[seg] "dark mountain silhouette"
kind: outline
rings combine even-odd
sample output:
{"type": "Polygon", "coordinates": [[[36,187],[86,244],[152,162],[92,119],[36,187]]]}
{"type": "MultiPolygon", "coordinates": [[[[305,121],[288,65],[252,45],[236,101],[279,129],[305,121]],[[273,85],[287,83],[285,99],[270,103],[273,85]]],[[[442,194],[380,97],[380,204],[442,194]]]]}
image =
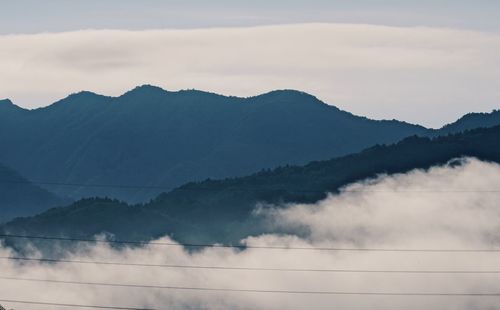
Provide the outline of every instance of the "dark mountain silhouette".
{"type": "Polygon", "coordinates": [[[97,196],[118,198],[133,203],[147,201],[158,194],[187,182],[212,178],[216,179],[246,175],[263,169],[286,165],[300,165],[315,160],[322,160],[357,152],[371,145],[393,143],[411,135],[434,136],[480,127],[489,127],[500,124],[500,112],[468,114],[456,122],[437,130],[430,130],[423,127],[398,121],[377,121],[354,115],[329,105],[306,93],[290,90],[275,91],[250,98],[229,97],[195,90],[172,92],[146,85],[134,89],[119,97],[107,97],[88,92],[76,93],[45,108],[26,110],[18,107],[8,100],[0,100],[0,143],[3,147],[0,153],[0,161],[12,167],[27,178],[45,183],[62,183],[67,185],[39,184],[59,196],[76,199],[97,196]]]}
{"type": "Polygon", "coordinates": [[[428,168],[462,156],[472,156],[484,160],[500,163],[500,126],[487,129],[478,129],[459,134],[433,138],[412,136],[390,146],[378,145],[367,149],[359,153],[329,160],[312,162],[304,166],[288,166],[259,172],[246,177],[188,183],[170,192],[162,194],[152,201],[144,205],[128,205],[115,200],[94,198],[81,200],[68,207],[52,209],[37,216],[13,220],[1,228],[4,232],[20,234],[83,237],[88,238],[104,232],[113,234],[117,239],[127,240],[147,240],[167,234],[182,242],[234,242],[249,234],[266,232],[259,219],[250,215],[258,202],[264,202],[277,204],[291,202],[311,203],[326,197],[326,192],[334,192],[344,185],[361,179],[373,177],[381,173],[391,174],[405,172],[415,168],[428,168]]]}
{"type": "Polygon", "coordinates": [[[0,164],[0,222],[3,222],[19,216],[25,216],[39,213],[53,207],[70,203],[70,201],[61,199],[45,190],[31,183],[13,170],[5,166],[0,164]]]}
{"type": "Polygon", "coordinates": [[[349,154],[378,143],[392,143],[413,134],[425,134],[426,128],[397,121],[376,121],[354,115],[324,103],[312,96],[302,92],[289,90],[276,91],[249,98],[228,97],[195,90],[171,92],[152,86],[141,86],[118,97],[107,97],[88,92],[76,93],[47,107],[33,110],[24,110],[7,101],[0,102],[0,144],[5,146],[0,155],[0,160],[19,171],[29,179],[60,183],[110,185],[126,185],[125,187],[43,186],[58,195],[76,198],[96,196],[108,196],[131,202],[145,201],[165,190],[169,190],[188,181],[239,176],[268,168],[289,164],[300,164],[349,154]],[[161,189],[137,189],[134,185],[161,185],[161,189]]]}
{"type": "Polygon", "coordinates": [[[439,135],[443,135],[460,132],[467,130],[478,128],[486,128],[495,126],[500,124],[500,110],[495,110],[490,113],[470,113],[465,115],[455,122],[444,126],[441,129],[431,132],[431,135],[435,136],[439,135]]]}

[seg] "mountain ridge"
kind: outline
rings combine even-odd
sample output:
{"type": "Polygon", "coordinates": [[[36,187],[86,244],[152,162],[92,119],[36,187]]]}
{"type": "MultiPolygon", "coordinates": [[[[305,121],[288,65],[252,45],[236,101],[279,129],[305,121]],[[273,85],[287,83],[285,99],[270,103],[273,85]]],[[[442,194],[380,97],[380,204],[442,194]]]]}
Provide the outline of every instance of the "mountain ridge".
{"type": "Polygon", "coordinates": [[[418,126],[429,130],[439,132],[433,136],[443,134],[452,133],[458,130],[464,130],[476,128],[478,126],[467,126],[460,129],[453,128],[456,123],[468,122],[474,119],[481,117],[492,119],[491,123],[487,126],[494,126],[499,123],[500,115],[500,110],[495,109],[490,112],[470,112],[462,116],[454,122],[447,123],[437,129],[432,129],[419,124],[391,118],[374,119],[366,116],[358,115],[342,109],[334,105],[324,102],[315,96],[304,91],[293,89],[278,89],[251,96],[239,96],[225,95],[214,92],[195,89],[183,89],[175,91],[171,91],[155,85],[149,84],[142,84],[131,89],[117,96],[112,96],[100,94],[96,92],[85,90],[77,91],[46,106],[32,109],[27,109],[17,105],[10,98],[0,99],[0,108],[3,102],[7,106],[13,106],[21,110],[32,111],[45,109],[62,102],[66,102],[76,98],[81,98],[88,99],[93,97],[112,102],[123,97],[136,96],[144,93],[149,94],[153,92],[158,95],[164,94],[177,95],[195,94],[222,97],[228,99],[237,99],[244,100],[269,97],[281,94],[291,95],[292,94],[311,98],[317,103],[331,107],[341,112],[349,113],[354,116],[376,121],[389,122],[398,122],[410,125],[418,126]]]}
{"type": "Polygon", "coordinates": [[[445,134],[454,132],[467,130],[480,127],[491,127],[500,124],[500,110],[493,110],[490,112],[472,112],[464,115],[460,118],[454,122],[445,125],[439,129],[440,134],[445,134]]]}
{"type": "MultiPolygon", "coordinates": [[[[109,97],[87,92],[75,93],[47,107],[18,113],[0,113],[0,142],[8,145],[7,152],[0,153],[0,160],[15,168],[30,179],[86,184],[97,183],[112,184],[121,183],[160,184],[170,189],[189,181],[243,175],[262,169],[287,164],[304,164],[312,160],[320,160],[355,152],[376,143],[391,143],[414,133],[424,133],[425,127],[394,121],[375,121],[338,109],[302,91],[280,90],[246,98],[224,96],[213,93],[191,90],[170,92],[154,86],[147,85],[138,87],[118,97],[109,97]]],[[[69,196],[76,199],[93,196],[109,196],[133,202],[145,201],[155,196],[159,191],[115,190],[108,192],[95,188],[84,187],[76,188],[45,186],[60,196],[69,196]]]]}
{"type": "Polygon", "coordinates": [[[497,110],[489,114],[473,114],[437,130],[396,120],[374,120],[345,111],[324,102],[310,94],[295,90],[276,90],[250,97],[226,96],[198,90],[168,91],[156,86],[145,84],[116,97],[106,96],[86,91],[74,93],[46,107],[30,110],[18,108],[9,100],[5,109],[0,108],[0,143],[5,146],[0,155],[0,161],[14,168],[29,179],[47,181],[51,183],[76,183],[84,186],[76,187],[43,185],[43,187],[59,196],[76,199],[97,196],[107,196],[133,203],[146,201],[159,194],[160,190],[104,189],[84,185],[101,184],[138,184],[164,186],[167,191],[190,181],[199,181],[208,178],[216,179],[246,175],[264,168],[272,168],[284,165],[301,165],[313,160],[322,160],[358,152],[375,144],[391,144],[411,135],[432,136],[444,135],[473,128],[500,124],[500,114],[497,110]]]}

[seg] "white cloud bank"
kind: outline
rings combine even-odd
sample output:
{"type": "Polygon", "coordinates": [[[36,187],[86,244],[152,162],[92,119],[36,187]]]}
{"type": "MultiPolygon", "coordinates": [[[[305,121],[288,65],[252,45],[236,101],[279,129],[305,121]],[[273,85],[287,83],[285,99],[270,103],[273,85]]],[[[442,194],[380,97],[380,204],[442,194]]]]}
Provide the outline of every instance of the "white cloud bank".
{"type": "Polygon", "coordinates": [[[295,25],[187,30],[162,30],[132,31],[94,30],[60,33],[0,36],[0,97],[9,97],[21,106],[34,107],[48,104],[75,91],[88,90],[109,95],[118,95],[135,86],[147,83],[158,85],[170,90],[193,88],[240,96],[249,96],[274,89],[292,88],[307,91],[330,103],[355,113],[377,118],[396,118],[438,127],[470,111],[488,111],[498,107],[500,92],[497,83],[500,78],[500,35],[472,31],[418,27],[408,28],[353,24],[301,24],[295,25]]]}
{"type": "MultiPolygon", "coordinates": [[[[455,249],[492,248],[500,246],[500,213],[498,192],[485,192],[500,183],[500,165],[469,159],[460,167],[438,167],[425,171],[418,170],[408,173],[355,184],[346,188],[351,191],[332,196],[315,205],[292,205],[287,210],[263,211],[275,224],[287,228],[299,228],[306,233],[301,238],[293,235],[267,235],[251,237],[245,240],[249,245],[331,246],[336,247],[407,248],[455,249]]],[[[27,263],[23,265],[0,259],[0,276],[7,276],[76,281],[244,289],[372,292],[485,293],[498,292],[499,274],[390,274],[368,273],[330,273],[187,269],[117,266],[27,263]]],[[[437,310],[494,309],[498,303],[498,297],[464,297],[450,296],[430,297],[314,295],[228,292],[204,292],[142,288],[119,288],[96,286],[23,282],[11,280],[1,280],[0,298],[83,304],[147,307],[162,309],[378,309],[426,309],[437,310]]],[[[114,250],[104,245],[92,247],[83,247],[79,253],[68,255],[67,259],[108,261],[132,263],[281,268],[404,270],[500,270],[499,253],[347,252],[295,251],[252,249],[241,251],[213,248],[190,254],[180,247],[149,246],[139,249],[114,250]]],[[[7,304],[18,309],[42,309],[38,306],[7,304]]],[[[6,249],[0,249],[0,256],[13,255],[6,249]]]]}

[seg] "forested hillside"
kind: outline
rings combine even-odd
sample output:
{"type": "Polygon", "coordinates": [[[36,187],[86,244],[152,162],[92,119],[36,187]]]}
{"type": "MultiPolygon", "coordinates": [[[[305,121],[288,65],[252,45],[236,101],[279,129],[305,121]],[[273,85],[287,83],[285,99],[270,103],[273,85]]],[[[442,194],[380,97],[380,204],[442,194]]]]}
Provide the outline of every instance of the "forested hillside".
{"type": "Polygon", "coordinates": [[[452,159],[464,156],[473,156],[483,160],[500,162],[500,126],[488,129],[480,129],[433,139],[414,136],[392,145],[384,146],[380,145],[369,148],[360,153],[324,161],[313,162],[303,166],[286,166],[271,170],[266,170],[244,177],[188,183],[170,192],[162,194],[152,201],[143,205],[131,205],[108,199],[87,199],[79,201],[69,207],[57,208],[33,217],[14,220],[1,227],[4,232],[34,235],[48,235],[82,237],[88,238],[100,233],[110,233],[119,239],[146,240],[168,234],[180,241],[189,242],[235,242],[250,233],[260,233],[265,231],[258,219],[250,215],[258,202],[281,204],[288,202],[314,202],[324,198],[327,192],[334,192],[346,184],[383,173],[391,174],[408,171],[417,168],[426,168],[445,163],[452,159]]]}

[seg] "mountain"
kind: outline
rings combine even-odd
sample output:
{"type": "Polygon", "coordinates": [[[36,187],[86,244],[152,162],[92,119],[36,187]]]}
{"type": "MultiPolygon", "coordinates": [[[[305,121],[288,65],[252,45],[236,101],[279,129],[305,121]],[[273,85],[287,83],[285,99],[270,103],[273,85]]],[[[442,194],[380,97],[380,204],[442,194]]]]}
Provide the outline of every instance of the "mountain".
{"type": "Polygon", "coordinates": [[[359,153],[329,160],[312,162],[304,166],[288,166],[259,172],[245,177],[189,183],[167,193],[163,193],[149,203],[141,205],[129,205],[115,200],[94,198],[81,200],[68,207],[52,209],[37,216],[13,220],[0,228],[5,233],[80,237],[89,238],[96,234],[109,233],[122,240],[147,240],[167,234],[182,242],[198,243],[205,242],[221,242],[232,243],[249,234],[266,232],[259,219],[251,215],[258,202],[279,203],[293,202],[306,203],[316,202],[326,197],[326,192],[335,192],[343,185],[383,173],[389,174],[406,172],[416,168],[428,168],[432,166],[446,163],[452,159],[464,156],[472,156],[484,160],[500,163],[500,125],[487,129],[477,129],[463,133],[434,138],[411,136],[393,145],[378,145],[367,149],[359,153]]]}
{"type": "Polygon", "coordinates": [[[439,135],[443,135],[460,132],[467,130],[478,128],[486,128],[495,126],[500,124],[500,110],[495,110],[490,113],[470,113],[465,115],[455,122],[444,126],[438,130],[431,132],[431,135],[435,136],[439,135]]]}
{"type": "Polygon", "coordinates": [[[116,198],[132,203],[144,202],[161,193],[187,182],[247,175],[265,168],[272,168],[285,165],[301,165],[314,160],[322,160],[354,153],[373,145],[394,143],[410,135],[437,136],[479,127],[489,127],[500,124],[500,112],[470,114],[457,121],[438,130],[430,130],[423,127],[394,120],[378,121],[354,115],[322,102],[309,94],[292,90],[280,90],[249,98],[230,97],[194,90],[172,92],[146,85],[134,89],[118,97],[107,97],[88,92],[75,93],[45,108],[26,110],[18,107],[8,100],[0,101],[0,145],[4,146],[0,155],[0,161],[17,170],[28,179],[64,185],[42,185],[59,196],[75,199],[98,196],[116,198]]]}
{"type": "Polygon", "coordinates": [[[70,201],[61,199],[53,194],[31,183],[13,170],[5,166],[0,164],[0,222],[3,222],[19,216],[24,216],[36,214],[56,206],[68,204],[70,201]]]}
{"type": "Polygon", "coordinates": [[[20,109],[9,101],[0,102],[0,144],[6,146],[0,154],[0,160],[17,170],[29,179],[46,181],[46,183],[67,183],[75,186],[43,186],[58,195],[76,198],[98,196],[108,196],[131,202],[142,202],[188,181],[239,176],[287,164],[300,164],[349,154],[378,143],[392,143],[410,135],[427,132],[425,128],[397,121],[376,121],[354,115],[329,105],[306,93],[290,90],[275,91],[250,98],[229,97],[195,90],[171,92],[152,86],[140,86],[118,97],[107,97],[88,92],[76,93],[47,107],[33,110],[20,109]],[[86,184],[103,185],[125,185],[112,188],[108,186],[85,186],[86,184]],[[149,186],[162,188],[139,188],[149,186]]]}

